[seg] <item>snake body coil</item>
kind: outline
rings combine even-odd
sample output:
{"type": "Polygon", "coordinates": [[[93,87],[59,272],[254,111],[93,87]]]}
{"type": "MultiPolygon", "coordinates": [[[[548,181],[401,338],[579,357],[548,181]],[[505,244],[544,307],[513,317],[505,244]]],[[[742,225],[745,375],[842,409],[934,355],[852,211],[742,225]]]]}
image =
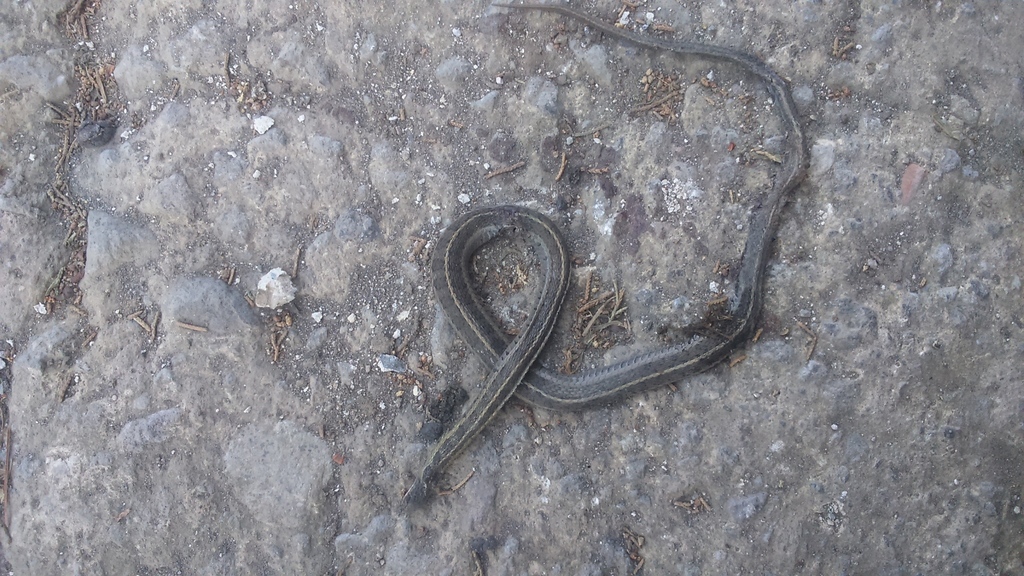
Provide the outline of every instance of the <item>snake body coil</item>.
{"type": "Polygon", "coordinates": [[[561,235],[551,221],[535,211],[513,205],[479,209],[460,217],[442,234],[431,262],[435,297],[459,335],[493,372],[476,397],[465,409],[461,418],[435,445],[422,472],[405,496],[405,503],[423,502],[432,478],[471,441],[513,394],[530,405],[553,410],[575,410],[602,404],[687,377],[715,366],[752,335],[763,299],[764,272],[784,199],[804,177],[808,161],[803,132],[792,96],[782,78],[755,56],[733,49],[690,42],[678,42],[640,35],[605,23],[590,16],[562,6],[530,4],[494,6],[554,12],[582,22],[606,34],[648,48],[719,59],[737,64],[763,80],[787,129],[788,151],[772,188],[753,217],[739,265],[734,292],[713,331],[691,330],[693,335],[681,344],[639,354],[622,362],[574,375],[563,375],[534,364],[555,323],[568,285],[568,253],[561,235]],[[521,334],[513,339],[502,330],[472,286],[469,263],[474,252],[502,229],[511,225],[535,237],[548,264],[540,303],[521,334]]]}

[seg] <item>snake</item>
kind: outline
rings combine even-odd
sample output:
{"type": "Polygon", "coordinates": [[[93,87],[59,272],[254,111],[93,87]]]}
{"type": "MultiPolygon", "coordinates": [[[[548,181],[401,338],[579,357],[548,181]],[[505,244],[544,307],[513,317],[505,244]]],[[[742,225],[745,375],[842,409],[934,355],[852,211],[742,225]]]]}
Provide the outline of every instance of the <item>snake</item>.
{"type": "Polygon", "coordinates": [[[575,411],[606,404],[704,372],[720,363],[753,335],[763,301],[766,267],[784,201],[806,176],[809,159],[795,101],[785,81],[757,56],[732,48],[638,34],[561,5],[493,3],[496,7],[552,12],[576,20],[607,35],[649,49],[710,58],[735,64],[762,80],[786,128],[787,150],[772,186],[752,215],[732,292],[711,329],[705,325],[683,329],[687,337],[676,344],[636,354],[623,361],[568,376],[535,364],[555,325],[569,284],[569,254],[561,233],[551,220],[533,209],[512,205],[479,208],[461,216],[442,232],[433,251],[430,264],[435,298],[457,334],[491,371],[474,399],[465,407],[460,418],[434,444],[421,471],[403,498],[404,505],[421,505],[429,496],[429,487],[440,473],[476,436],[513,395],[529,406],[556,411],[575,411]],[[500,326],[473,285],[471,261],[475,252],[505,229],[514,229],[532,237],[547,264],[538,304],[517,336],[511,337],[500,326]]]}

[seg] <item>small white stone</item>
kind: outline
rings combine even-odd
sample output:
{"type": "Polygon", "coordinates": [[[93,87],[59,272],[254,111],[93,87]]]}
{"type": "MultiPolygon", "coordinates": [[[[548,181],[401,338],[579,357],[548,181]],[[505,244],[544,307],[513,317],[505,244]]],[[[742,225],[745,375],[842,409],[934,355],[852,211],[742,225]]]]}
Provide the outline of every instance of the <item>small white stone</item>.
{"type": "Polygon", "coordinates": [[[253,130],[259,134],[264,134],[274,125],[275,121],[269,116],[259,116],[254,119],[252,124],[253,130]]]}
{"type": "Polygon", "coordinates": [[[463,204],[467,204],[471,202],[471,198],[468,194],[464,193],[460,193],[457,198],[459,202],[463,204]]]}
{"type": "Polygon", "coordinates": [[[254,300],[257,306],[263,308],[277,308],[292,301],[296,293],[296,288],[292,283],[289,275],[279,268],[274,268],[266,274],[259,280],[254,300]]]}
{"type": "Polygon", "coordinates": [[[36,312],[43,315],[47,314],[47,310],[45,304],[41,303],[37,303],[33,308],[36,312]]]}
{"type": "Polygon", "coordinates": [[[321,322],[324,316],[322,312],[318,311],[311,314],[312,319],[317,323],[321,322]]]}

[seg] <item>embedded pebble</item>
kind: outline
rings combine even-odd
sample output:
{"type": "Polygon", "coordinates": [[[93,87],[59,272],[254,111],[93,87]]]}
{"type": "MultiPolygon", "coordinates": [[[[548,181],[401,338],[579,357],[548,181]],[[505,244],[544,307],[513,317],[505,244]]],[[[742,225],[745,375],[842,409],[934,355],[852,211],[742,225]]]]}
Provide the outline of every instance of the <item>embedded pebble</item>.
{"type": "Polygon", "coordinates": [[[477,100],[470,102],[470,107],[480,112],[490,113],[494,109],[499,93],[497,90],[491,90],[482,97],[477,100]]]}
{"type": "Polygon", "coordinates": [[[379,236],[380,232],[379,226],[374,218],[362,211],[357,209],[350,209],[343,213],[336,221],[333,230],[335,237],[341,240],[356,240],[362,242],[373,240],[379,236]]]}
{"type": "Polygon", "coordinates": [[[161,222],[185,224],[193,220],[197,211],[197,199],[186,177],[180,172],[176,172],[161,180],[145,193],[139,207],[142,212],[159,218],[161,222]]]}
{"type": "Polygon", "coordinates": [[[961,159],[958,153],[949,147],[940,151],[941,156],[937,162],[940,174],[945,174],[953,171],[960,165],[961,159]]]}
{"type": "Polygon", "coordinates": [[[117,437],[117,444],[123,451],[131,453],[145,449],[152,444],[164,442],[173,435],[175,425],[181,420],[182,412],[180,408],[172,408],[156,412],[145,417],[131,421],[123,426],[117,437]]]}
{"type": "Polygon", "coordinates": [[[290,276],[280,268],[274,268],[262,276],[258,283],[254,299],[257,307],[275,309],[294,300],[297,289],[293,284],[290,276]]]}
{"type": "Polygon", "coordinates": [[[554,83],[541,77],[533,76],[527,82],[523,92],[524,99],[541,112],[548,115],[555,116],[559,113],[558,97],[558,90],[554,83]]]}
{"type": "Polygon", "coordinates": [[[121,57],[114,69],[113,73],[119,87],[129,102],[130,108],[137,111],[149,107],[149,96],[161,85],[166,73],[166,66],[143,52],[141,46],[133,45],[122,52],[121,57]]]}
{"type": "Polygon", "coordinates": [[[247,506],[254,518],[271,527],[283,526],[293,530],[305,527],[320,510],[325,493],[323,489],[330,475],[330,451],[324,441],[291,421],[285,419],[269,428],[265,425],[247,425],[225,445],[224,452],[224,469],[236,498],[247,506]]]}
{"type": "Polygon", "coordinates": [[[767,493],[763,491],[740,497],[734,497],[727,500],[726,507],[734,520],[738,522],[746,520],[752,517],[763,507],[767,500],[767,493]]]}
{"type": "Polygon", "coordinates": [[[182,277],[171,281],[160,304],[165,317],[191,323],[199,323],[215,334],[231,334],[242,338],[246,337],[246,330],[256,324],[255,317],[248,303],[238,290],[230,288],[222,281],[208,277],[182,277]]]}
{"type": "Polygon", "coordinates": [[[461,57],[454,56],[443,61],[435,70],[434,74],[444,90],[450,93],[454,93],[464,87],[469,73],[472,67],[470,63],[461,57]]]}
{"type": "Polygon", "coordinates": [[[835,151],[836,145],[835,141],[823,139],[818,139],[811,148],[811,157],[810,174],[816,177],[828,171],[833,166],[835,158],[835,151]]]}
{"type": "Polygon", "coordinates": [[[932,260],[935,261],[938,266],[938,272],[941,274],[946,272],[952,264],[953,258],[951,245],[947,243],[943,243],[939,245],[932,251],[931,256],[932,260]]]}
{"type": "Polygon", "coordinates": [[[88,239],[85,270],[86,277],[93,277],[107,273],[126,263],[143,264],[157,257],[159,253],[159,244],[154,234],[147,228],[133,224],[122,218],[103,211],[93,210],[88,213],[88,239]]]}
{"type": "Polygon", "coordinates": [[[383,141],[373,146],[370,152],[370,159],[368,170],[370,181],[373,187],[379,191],[391,195],[405,190],[412,184],[412,177],[405,168],[406,163],[389,143],[383,141]]]}
{"type": "Polygon", "coordinates": [[[72,77],[70,62],[63,69],[52,62],[49,57],[37,55],[14,55],[3,59],[8,52],[9,45],[5,45],[0,53],[0,84],[7,84],[16,86],[23,90],[29,90],[36,93],[45,100],[59,102],[69,95],[71,91],[67,80],[72,77]]]}
{"type": "Polygon", "coordinates": [[[901,180],[900,195],[900,204],[904,206],[909,205],[927,172],[920,164],[912,163],[906,167],[901,180]]]}
{"type": "Polygon", "coordinates": [[[116,119],[111,118],[100,120],[87,120],[82,122],[76,134],[75,140],[79,145],[89,147],[97,147],[102,146],[110,142],[117,129],[117,124],[116,119]]]}
{"type": "Polygon", "coordinates": [[[252,128],[256,133],[261,135],[266,133],[275,123],[274,119],[268,116],[257,116],[252,123],[252,128]]]}
{"type": "Polygon", "coordinates": [[[404,362],[396,356],[388,354],[381,354],[378,359],[378,368],[383,372],[405,373],[406,367],[404,362]]]}
{"type": "Polygon", "coordinates": [[[601,45],[594,44],[581,53],[577,50],[577,55],[580,56],[590,74],[603,86],[608,87],[612,86],[612,80],[613,76],[608,64],[609,58],[607,50],[601,45]]]}
{"type": "Polygon", "coordinates": [[[802,109],[807,107],[814,103],[815,98],[813,89],[809,86],[805,84],[793,86],[792,95],[797,106],[802,109]]]}

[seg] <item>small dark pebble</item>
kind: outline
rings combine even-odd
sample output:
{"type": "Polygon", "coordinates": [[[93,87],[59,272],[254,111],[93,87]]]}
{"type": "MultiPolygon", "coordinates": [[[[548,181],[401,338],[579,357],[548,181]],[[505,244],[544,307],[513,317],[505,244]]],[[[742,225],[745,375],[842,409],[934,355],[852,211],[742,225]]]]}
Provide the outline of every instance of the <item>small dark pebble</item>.
{"type": "Polygon", "coordinates": [[[85,120],[80,126],[76,135],[76,142],[83,147],[97,147],[102,146],[110,142],[116,130],[117,126],[116,120],[112,119],[104,119],[102,120],[85,120]]]}
{"type": "Polygon", "coordinates": [[[444,426],[439,421],[426,421],[416,435],[416,439],[425,443],[435,442],[441,437],[444,431],[444,426]]]}

